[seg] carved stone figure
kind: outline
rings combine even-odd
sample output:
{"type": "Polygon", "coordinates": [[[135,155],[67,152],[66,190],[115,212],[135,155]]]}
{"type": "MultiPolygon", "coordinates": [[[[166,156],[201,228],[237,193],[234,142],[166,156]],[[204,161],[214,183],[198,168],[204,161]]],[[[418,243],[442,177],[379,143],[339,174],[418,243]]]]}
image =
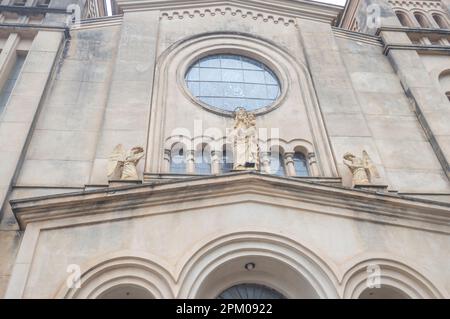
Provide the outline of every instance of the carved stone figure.
{"type": "Polygon", "coordinates": [[[136,167],[139,162],[144,156],[144,149],[141,147],[135,147],[130,150],[126,152],[122,144],[118,144],[115,148],[113,152],[109,157],[108,170],[108,176],[109,180],[137,180],[139,179],[136,167]]]}
{"type": "Polygon", "coordinates": [[[235,123],[234,128],[231,134],[231,137],[234,149],[234,170],[259,170],[259,157],[258,136],[256,126],[256,116],[242,108],[237,108],[235,114],[235,123]]]}
{"type": "Polygon", "coordinates": [[[351,153],[346,153],[344,156],[344,164],[349,168],[353,175],[353,186],[357,185],[361,185],[372,184],[374,178],[380,178],[379,173],[375,165],[374,165],[367,152],[364,150],[362,153],[362,157],[358,157],[351,153]]]}

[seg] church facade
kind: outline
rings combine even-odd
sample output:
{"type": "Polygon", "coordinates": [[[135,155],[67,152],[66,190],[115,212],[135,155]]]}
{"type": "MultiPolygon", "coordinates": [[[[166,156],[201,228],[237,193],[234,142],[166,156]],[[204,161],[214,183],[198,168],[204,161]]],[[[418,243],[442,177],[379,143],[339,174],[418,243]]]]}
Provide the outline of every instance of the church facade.
{"type": "Polygon", "coordinates": [[[175,0],[113,0],[109,17],[105,0],[1,0],[0,11],[0,298],[450,298],[450,2],[439,0],[407,2],[388,0],[349,0],[344,7],[304,0],[175,0]]]}

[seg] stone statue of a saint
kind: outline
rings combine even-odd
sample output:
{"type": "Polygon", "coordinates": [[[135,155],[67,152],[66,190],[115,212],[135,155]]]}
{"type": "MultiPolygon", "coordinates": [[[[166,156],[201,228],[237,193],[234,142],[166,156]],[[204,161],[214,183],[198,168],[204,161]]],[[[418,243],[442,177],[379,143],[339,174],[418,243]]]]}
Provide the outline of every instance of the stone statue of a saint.
{"type": "Polygon", "coordinates": [[[256,126],[256,116],[242,108],[238,108],[235,112],[235,123],[234,128],[231,134],[231,139],[233,144],[234,156],[234,161],[233,170],[259,170],[259,157],[258,136],[256,126]]]}
{"type": "Polygon", "coordinates": [[[353,186],[358,185],[365,185],[372,184],[374,178],[380,178],[379,173],[375,165],[374,165],[367,152],[364,150],[362,153],[362,157],[358,157],[351,153],[347,153],[343,156],[344,160],[344,164],[349,168],[353,175],[353,186]]]}
{"type": "Polygon", "coordinates": [[[144,149],[141,147],[135,147],[126,152],[122,144],[118,144],[115,148],[109,158],[108,169],[108,176],[109,180],[139,180],[138,173],[136,167],[139,162],[144,156],[144,149]]]}

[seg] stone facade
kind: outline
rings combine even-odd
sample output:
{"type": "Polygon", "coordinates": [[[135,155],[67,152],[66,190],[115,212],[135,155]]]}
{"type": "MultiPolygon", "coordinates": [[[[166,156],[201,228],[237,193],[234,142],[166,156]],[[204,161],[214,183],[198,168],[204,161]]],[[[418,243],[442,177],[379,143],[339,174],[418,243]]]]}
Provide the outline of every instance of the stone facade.
{"type": "Polygon", "coordinates": [[[409,9],[394,1],[352,0],[343,7],[307,1],[212,1],[145,1],[115,0],[114,15],[106,18],[102,1],[51,1],[48,8],[40,8],[31,0],[22,12],[13,7],[4,8],[0,30],[0,83],[3,87],[21,56],[27,54],[4,108],[0,107],[0,296],[7,298],[214,298],[237,284],[255,284],[273,289],[288,298],[450,298],[450,179],[450,101],[450,64],[448,38],[450,31],[444,24],[450,19],[445,1],[420,1],[409,9]],[[259,131],[248,144],[260,154],[225,172],[221,157],[227,147],[239,152],[226,134],[237,126],[234,111],[219,109],[200,101],[185,81],[186,74],[200,58],[229,54],[260,62],[278,78],[280,92],[274,103],[250,112],[252,124],[243,127],[259,131]],[[126,151],[140,145],[144,158],[132,162],[138,173],[138,180],[108,179],[108,167],[112,162],[122,172],[126,151]],[[342,157],[350,153],[358,156],[367,178],[345,164],[342,157]],[[416,8],[432,22],[428,27],[412,24],[416,8]],[[380,13],[375,28],[368,18],[368,10],[380,13]],[[79,9],[81,20],[72,22],[71,5],[79,9]],[[81,278],[80,286],[66,284],[77,273],[81,278]],[[271,172],[275,153],[279,155],[278,170],[271,172]],[[204,165],[198,162],[198,153],[210,160],[204,165]],[[182,156],[185,162],[175,167],[175,157],[182,156]],[[177,144],[183,145],[181,153],[172,152],[177,144]],[[121,143],[123,156],[113,151],[121,143]],[[399,9],[409,21],[405,27],[399,9]],[[438,12],[444,20],[432,20],[438,12]],[[376,288],[369,286],[374,277],[376,288]]]}

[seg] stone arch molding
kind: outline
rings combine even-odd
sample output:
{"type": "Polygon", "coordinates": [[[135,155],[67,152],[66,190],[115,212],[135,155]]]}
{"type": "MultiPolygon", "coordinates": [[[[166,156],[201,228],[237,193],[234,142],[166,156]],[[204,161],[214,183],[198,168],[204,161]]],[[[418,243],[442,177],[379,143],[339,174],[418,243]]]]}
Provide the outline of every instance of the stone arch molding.
{"type": "Polygon", "coordinates": [[[416,270],[402,261],[398,261],[386,258],[370,258],[359,261],[350,267],[344,275],[342,280],[343,298],[348,299],[357,299],[367,288],[367,283],[369,276],[368,267],[378,266],[381,286],[393,287],[399,290],[409,297],[415,299],[429,299],[444,298],[444,296],[438,288],[420,272],[416,270]]]}
{"type": "Polygon", "coordinates": [[[170,84],[176,81],[176,87],[187,100],[196,105],[220,116],[231,117],[232,113],[216,109],[201,103],[190,94],[184,80],[184,76],[189,67],[197,60],[208,55],[225,53],[240,54],[259,60],[272,69],[281,82],[282,93],[277,102],[267,108],[259,110],[255,113],[261,115],[279,107],[284,103],[291,92],[292,85],[298,86],[301,102],[305,107],[309,124],[311,129],[314,148],[320,169],[320,176],[338,176],[337,168],[327,136],[324,123],[309,72],[303,61],[287,52],[282,48],[268,40],[248,34],[231,32],[216,32],[200,34],[183,39],[171,45],[158,58],[155,73],[147,149],[153,151],[147,156],[146,171],[150,173],[160,173],[164,168],[164,145],[168,136],[165,136],[165,124],[166,114],[169,106],[167,100],[170,84]],[[169,72],[175,68],[176,72],[169,72]]]}
{"type": "MultiPolygon", "coordinates": [[[[200,292],[205,285],[213,286],[218,283],[208,282],[210,275],[219,267],[238,258],[250,256],[254,258],[261,257],[267,260],[271,260],[284,265],[306,280],[312,287],[320,298],[338,298],[336,271],[336,267],[331,263],[326,262],[312,251],[296,242],[285,237],[265,232],[240,232],[219,237],[198,247],[194,247],[195,251],[186,261],[180,272],[180,289],[178,294],[180,298],[202,298],[215,296],[206,296],[200,292]]],[[[299,297],[280,287],[271,286],[290,298],[299,297]]],[[[236,282],[225,282],[220,286],[223,290],[239,282],[240,278],[236,278],[236,282]]],[[[217,289],[216,293],[221,291],[217,289]]],[[[266,282],[258,282],[264,284],[266,282]]]]}
{"type": "MultiPolygon", "coordinates": [[[[68,288],[64,281],[55,296],[56,298],[79,299],[96,299],[110,289],[123,284],[136,286],[146,290],[155,298],[199,298],[198,290],[212,271],[217,267],[237,257],[250,255],[274,260],[282,263],[306,279],[314,289],[320,298],[337,298],[335,270],[310,250],[288,238],[264,232],[238,232],[217,237],[213,239],[209,238],[195,246],[181,258],[176,269],[156,256],[140,252],[123,251],[103,256],[92,261],[82,267],[81,288],[68,288]]],[[[296,297],[284,291],[288,297],[296,297]]]]}
{"type": "MultiPolygon", "coordinates": [[[[217,287],[217,283],[211,282],[210,275],[220,267],[231,261],[244,257],[261,258],[279,263],[309,283],[316,293],[318,298],[358,298],[367,287],[368,265],[378,265],[381,270],[381,285],[397,288],[411,298],[444,298],[443,290],[425,277],[423,272],[413,268],[409,262],[394,260],[389,257],[371,257],[367,255],[357,257],[340,267],[324,256],[320,256],[312,250],[289,238],[263,231],[242,231],[211,238],[207,238],[186,252],[176,265],[170,265],[159,257],[143,252],[122,251],[100,257],[81,267],[85,270],[81,276],[81,285],[80,289],[68,288],[64,281],[55,296],[56,298],[81,299],[93,299],[97,298],[112,288],[125,284],[143,288],[154,298],[205,298],[203,288],[207,285],[217,287]]],[[[289,298],[299,298],[294,293],[279,286],[273,286],[271,282],[260,281],[255,283],[265,284],[279,291],[289,298]]],[[[243,283],[240,277],[233,282],[222,282],[220,288],[224,290],[235,284],[243,283]]]]}
{"type": "Polygon", "coordinates": [[[101,257],[80,268],[84,271],[80,278],[81,288],[68,288],[67,283],[63,283],[55,298],[74,299],[95,299],[99,297],[110,289],[119,286],[123,284],[136,286],[147,291],[150,296],[157,299],[168,298],[174,298],[172,287],[174,282],[174,278],[173,274],[169,273],[170,266],[160,261],[160,258],[148,254],[128,251],[121,251],[101,257]]]}
{"type": "MultiPolygon", "coordinates": [[[[166,138],[164,145],[164,150],[169,151],[177,144],[182,144],[185,149],[189,151],[197,150],[202,143],[210,145],[210,149],[213,151],[221,151],[225,145],[229,144],[229,141],[227,141],[226,136],[220,136],[219,138],[209,135],[204,135],[191,138],[191,137],[184,135],[177,135],[166,138]]],[[[313,144],[309,141],[302,139],[295,139],[288,141],[281,139],[274,140],[272,139],[268,139],[267,144],[273,146],[278,146],[282,148],[287,152],[294,152],[298,149],[302,149],[305,155],[315,152],[313,144]]],[[[260,139],[259,142],[266,142],[260,139]]]]}

